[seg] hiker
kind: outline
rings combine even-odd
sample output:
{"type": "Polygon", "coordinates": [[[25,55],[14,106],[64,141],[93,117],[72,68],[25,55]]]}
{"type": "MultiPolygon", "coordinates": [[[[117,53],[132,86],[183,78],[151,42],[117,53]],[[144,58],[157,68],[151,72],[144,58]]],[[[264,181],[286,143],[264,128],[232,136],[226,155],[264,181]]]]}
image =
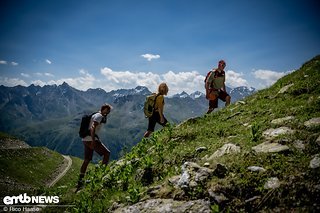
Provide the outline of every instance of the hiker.
{"type": "Polygon", "coordinates": [[[211,113],[215,108],[218,108],[218,99],[219,99],[225,102],[225,106],[229,105],[231,101],[231,96],[227,93],[225,83],[225,73],[224,69],[226,65],[225,61],[224,60],[220,60],[218,64],[218,68],[214,69],[208,73],[205,82],[206,93],[206,97],[209,101],[209,108],[207,112],[207,114],[211,113]]]}
{"type": "Polygon", "coordinates": [[[144,135],[144,137],[149,137],[154,130],[155,128],[156,123],[158,123],[163,126],[164,126],[167,124],[167,120],[164,116],[163,114],[164,108],[164,95],[168,95],[167,94],[169,90],[168,87],[166,83],[161,83],[158,88],[158,92],[156,96],[155,104],[153,113],[151,117],[149,117],[148,128],[144,135]]]}
{"type": "Polygon", "coordinates": [[[112,108],[112,106],[108,104],[104,104],[103,106],[102,104],[100,111],[92,115],[89,126],[90,134],[82,139],[84,146],[84,160],[82,165],[80,169],[80,174],[78,182],[77,190],[79,190],[83,185],[83,179],[88,165],[92,159],[93,153],[93,151],[95,151],[101,156],[103,156],[102,164],[107,165],[109,160],[110,152],[106,146],[101,142],[97,134],[101,128],[102,124],[106,123],[107,116],[110,112],[112,108]]]}

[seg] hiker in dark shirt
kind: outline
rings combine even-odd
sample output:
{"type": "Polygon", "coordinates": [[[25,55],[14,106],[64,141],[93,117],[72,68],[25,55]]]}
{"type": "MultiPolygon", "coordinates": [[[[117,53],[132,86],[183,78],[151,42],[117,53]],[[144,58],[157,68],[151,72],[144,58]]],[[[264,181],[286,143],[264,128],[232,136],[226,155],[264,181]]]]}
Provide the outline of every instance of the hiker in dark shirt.
{"type": "Polygon", "coordinates": [[[82,139],[84,146],[84,160],[80,170],[80,174],[78,182],[77,190],[79,190],[83,185],[83,179],[88,165],[92,159],[93,155],[93,151],[95,151],[101,156],[103,156],[102,164],[107,165],[109,160],[110,152],[106,146],[101,142],[98,136],[98,133],[102,126],[102,124],[105,124],[107,115],[109,114],[112,108],[110,104],[105,104],[101,106],[101,110],[98,112],[92,115],[91,120],[89,125],[90,135],[87,136],[82,139]]]}
{"type": "Polygon", "coordinates": [[[224,69],[226,65],[225,61],[224,60],[220,60],[218,64],[218,68],[214,69],[210,72],[208,74],[205,83],[206,93],[206,97],[209,101],[209,108],[207,112],[207,114],[211,113],[215,108],[218,108],[218,99],[219,99],[225,102],[225,106],[229,105],[231,101],[231,96],[227,93],[225,83],[225,73],[224,69]]]}

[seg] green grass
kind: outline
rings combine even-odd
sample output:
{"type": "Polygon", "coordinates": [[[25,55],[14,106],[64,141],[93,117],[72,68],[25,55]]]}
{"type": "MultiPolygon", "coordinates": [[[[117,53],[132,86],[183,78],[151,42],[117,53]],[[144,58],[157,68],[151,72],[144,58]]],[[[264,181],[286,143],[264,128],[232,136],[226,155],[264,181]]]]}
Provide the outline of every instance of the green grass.
{"type": "Polygon", "coordinates": [[[40,147],[35,148],[19,149],[0,149],[0,163],[1,167],[0,172],[0,177],[3,181],[7,179],[19,185],[12,184],[8,187],[3,185],[2,193],[11,192],[18,194],[21,192],[25,192],[26,189],[22,187],[20,191],[19,186],[21,184],[31,191],[44,187],[45,182],[47,181],[50,176],[58,167],[63,161],[63,157],[61,155],[46,148],[40,147]]]}
{"type": "Polygon", "coordinates": [[[80,193],[68,198],[68,202],[72,202],[76,207],[70,210],[85,212],[99,212],[106,211],[115,202],[127,205],[149,198],[148,190],[150,186],[162,185],[161,192],[155,197],[172,198],[180,192],[170,185],[167,180],[173,176],[181,174],[181,165],[188,160],[202,165],[206,162],[204,156],[209,156],[226,143],[232,143],[241,147],[241,154],[226,155],[210,162],[213,169],[218,162],[227,166],[228,172],[225,178],[220,179],[214,176],[205,183],[197,188],[184,194],[180,199],[188,200],[195,199],[204,199],[208,197],[207,188],[219,188],[230,200],[225,204],[220,206],[212,204],[213,210],[232,211],[247,211],[278,208],[282,209],[313,210],[315,205],[319,208],[319,193],[313,190],[313,185],[319,185],[319,169],[311,170],[308,166],[310,161],[315,154],[320,153],[320,147],[315,143],[320,131],[320,127],[307,128],[302,124],[311,118],[320,117],[320,57],[318,56],[305,64],[298,70],[284,77],[269,88],[259,91],[244,100],[245,104],[233,104],[228,107],[208,115],[187,121],[178,126],[170,126],[153,134],[151,138],[142,140],[128,153],[122,159],[122,164],[113,162],[107,167],[97,167],[89,173],[88,177],[91,181],[80,193]],[[290,146],[290,151],[285,153],[258,154],[253,152],[252,147],[266,141],[262,136],[262,132],[270,128],[275,128],[285,126],[297,131],[292,135],[281,136],[272,140],[290,146]],[[262,187],[269,177],[278,177],[282,183],[280,188],[273,190],[267,190],[262,187]],[[294,120],[279,125],[270,123],[274,119],[287,116],[295,116],[294,120]],[[247,170],[247,166],[262,166],[267,170],[263,173],[254,173],[247,170]],[[303,152],[294,148],[293,143],[297,140],[302,140],[307,147],[303,152]],[[285,94],[277,94],[281,88],[294,82],[285,94]],[[258,201],[248,204],[244,201],[255,196],[261,196],[258,201]],[[208,147],[206,151],[198,153],[194,150],[201,146],[208,147]],[[143,170],[145,175],[140,175],[143,170]]]}

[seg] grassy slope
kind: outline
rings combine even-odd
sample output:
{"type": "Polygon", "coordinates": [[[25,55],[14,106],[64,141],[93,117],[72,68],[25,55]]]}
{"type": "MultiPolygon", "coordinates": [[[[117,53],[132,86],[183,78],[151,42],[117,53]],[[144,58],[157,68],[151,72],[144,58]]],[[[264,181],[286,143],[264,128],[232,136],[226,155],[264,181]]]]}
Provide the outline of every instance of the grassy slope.
{"type": "Polygon", "coordinates": [[[262,90],[244,100],[245,104],[233,104],[226,108],[206,116],[188,121],[176,127],[169,127],[153,134],[152,138],[143,140],[122,158],[123,164],[113,162],[108,167],[95,168],[88,177],[91,181],[82,192],[73,197],[77,210],[84,211],[106,211],[115,202],[122,203],[126,205],[149,197],[147,191],[149,187],[161,184],[162,188],[156,197],[171,198],[177,198],[185,200],[204,198],[208,197],[208,188],[219,188],[229,199],[227,203],[213,208],[227,209],[234,211],[281,207],[282,209],[299,208],[313,209],[315,205],[319,205],[319,193],[314,190],[314,186],[319,184],[320,169],[309,169],[309,162],[320,150],[315,141],[319,135],[320,127],[307,128],[302,124],[311,118],[320,117],[320,58],[319,56],[304,64],[299,70],[284,77],[268,89],[262,90]],[[203,165],[205,155],[209,156],[226,143],[232,143],[241,147],[241,153],[234,155],[225,155],[210,163],[213,169],[217,163],[225,164],[228,169],[227,177],[220,179],[214,176],[207,182],[192,191],[183,194],[168,184],[168,178],[181,174],[181,165],[188,160],[203,165]],[[290,151],[286,153],[257,154],[252,151],[252,147],[265,141],[261,132],[274,127],[286,126],[297,131],[292,135],[281,136],[274,141],[290,146],[290,151]],[[269,177],[278,177],[282,183],[279,189],[273,190],[267,190],[262,187],[269,177]],[[294,115],[294,120],[280,125],[272,124],[271,120],[294,115]],[[267,171],[263,173],[252,173],[247,170],[248,166],[263,166],[267,171]],[[306,147],[304,151],[298,150],[292,146],[295,140],[302,140],[306,147]],[[150,175],[153,179],[138,178],[140,170],[151,171],[150,175]],[[280,89],[291,83],[295,83],[285,94],[278,94],[280,89]],[[195,150],[201,146],[208,147],[207,151],[197,154],[195,150]],[[254,202],[247,203],[244,201],[255,196],[261,197],[254,202]]]}
{"type": "Polygon", "coordinates": [[[1,195],[5,195],[7,193],[14,194],[18,194],[24,192],[33,192],[37,189],[43,187],[45,183],[56,168],[63,162],[63,158],[61,155],[46,148],[40,147],[35,148],[17,149],[4,149],[0,150],[0,166],[1,164],[0,176],[1,180],[9,181],[7,185],[2,185],[1,195]],[[20,187],[21,185],[26,187],[20,187]]]}
{"type": "MultiPolygon", "coordinates": [[[[56,183],[51,189],[47,189],[45,186],[46,181],[48,181],[52,175],[56,175],[55,171],[62,164],[64,159],[61,154],[48,149],[44,147],[32,147],[34,148],[11,149],[0,149],[0,196],[11,195],[18,195],[22,193],[27,193],[33,195],[40,194],[47,191],[61,193],[65,193],[72,190],[76,184],[82,162],[82,160],[72,156],[72,165],[70,169],[63,178],[56,183]]],[[[12,139],[13,137],[0,132],[0,140],[12,139]]],[[[91,164],[88,169],[93,167],[91,164]]]]}

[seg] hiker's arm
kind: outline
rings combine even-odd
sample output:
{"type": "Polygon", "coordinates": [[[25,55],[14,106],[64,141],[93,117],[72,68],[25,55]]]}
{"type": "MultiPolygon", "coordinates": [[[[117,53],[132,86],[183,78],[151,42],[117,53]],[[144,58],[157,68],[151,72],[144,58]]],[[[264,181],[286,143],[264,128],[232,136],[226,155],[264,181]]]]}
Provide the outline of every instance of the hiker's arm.
{"type": "Polygon", "coordinates": [[[91,143],[92,147],[94,147],[95,141],[95,131],[96,127],[100,124],[98,122],[94,121],[91,128],[90,129],[91,136],[92,140],[92,145],[91,143]]]}

